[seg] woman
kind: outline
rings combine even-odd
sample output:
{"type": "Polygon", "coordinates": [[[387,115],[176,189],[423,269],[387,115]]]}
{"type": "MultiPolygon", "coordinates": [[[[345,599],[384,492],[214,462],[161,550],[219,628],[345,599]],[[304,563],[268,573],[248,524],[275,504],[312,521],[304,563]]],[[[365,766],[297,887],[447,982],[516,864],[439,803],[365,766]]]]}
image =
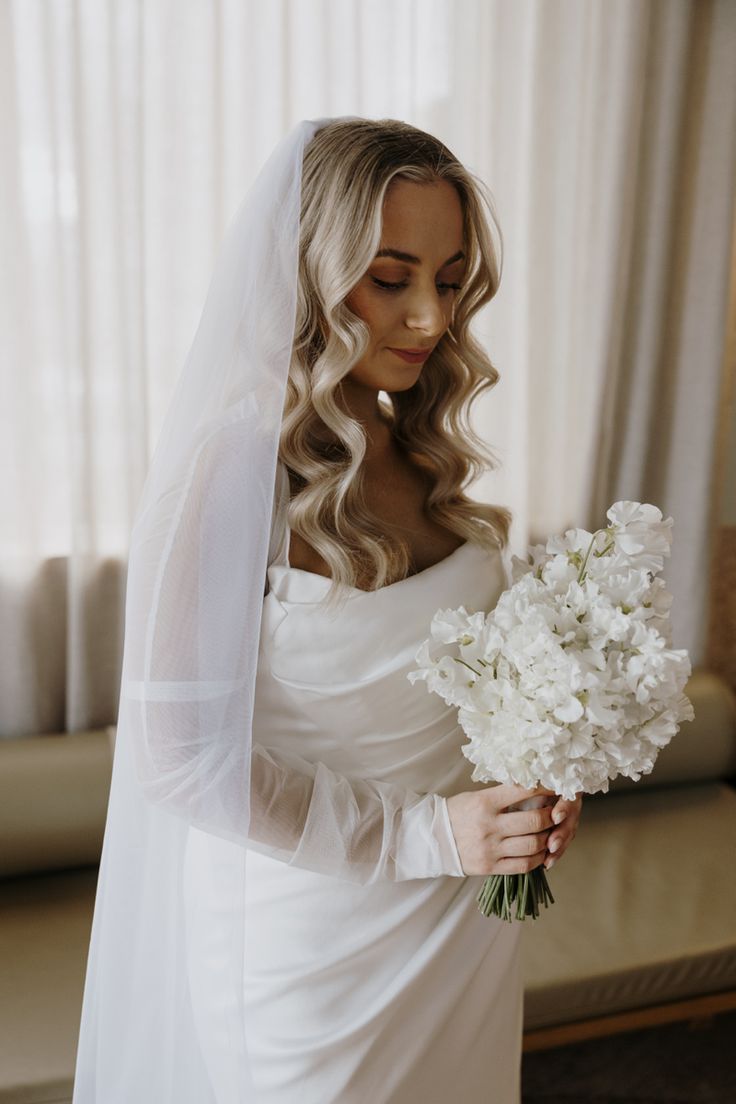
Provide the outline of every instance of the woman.
{"type": "Polygon", "coordinates": [[[465,419],[470,400],[498,376],[467,328],[472,315],[496,293],[499,272],[477,182],[436,138],[400,122],[345,118],[304,122],[277,148],[231,232],[143,494],[131,552],[118,746],[85,997],[75,1100],[329,1102],[518,1101],[522,1006],[517,927],[480,915],[475,900],[480,875],[549,866],[574,836],[580,803],[562,802],[523,812],[510,807],[547,792],[473,785],[454,713],[406,679],[438,606],[491,608],[508,582],[502,559],[510,514],[466,498],[461,487],[485,458],[465,419]],[[141,1008],[153,996],[158,1020],[141,1008]]]}

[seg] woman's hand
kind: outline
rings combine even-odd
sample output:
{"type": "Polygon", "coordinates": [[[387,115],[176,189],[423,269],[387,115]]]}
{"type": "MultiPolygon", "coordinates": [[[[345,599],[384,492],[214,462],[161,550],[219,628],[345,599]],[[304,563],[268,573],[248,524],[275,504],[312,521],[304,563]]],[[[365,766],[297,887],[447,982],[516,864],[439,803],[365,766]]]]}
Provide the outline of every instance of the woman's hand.
{"type": "Polygon", "coordinates": [[[468,875],[514,874],[525,873],[543,864],[548,869],[564,852],[575,835],[580,814],[581,796],[572,801],[559,798],[552,803],[526,809],[510,808],[524,802],[539,801],[556,797],[552,791],[542,788],[529,790],[517,785],[502,784],[479,790],[462,792],[447,798],[447,809],[458,852],[464,872],[468,875]]]}
{"type": "Polygon", "coordinates": [[[560,797],[551,808],[552,819],[556,827],[549,835],[547,844],[548,854],[544,862],[545,869],[550,869],[563,854],[576,835],[582,808],[582,794],[578,794],[574,800],[568,800],[560,797]]]}

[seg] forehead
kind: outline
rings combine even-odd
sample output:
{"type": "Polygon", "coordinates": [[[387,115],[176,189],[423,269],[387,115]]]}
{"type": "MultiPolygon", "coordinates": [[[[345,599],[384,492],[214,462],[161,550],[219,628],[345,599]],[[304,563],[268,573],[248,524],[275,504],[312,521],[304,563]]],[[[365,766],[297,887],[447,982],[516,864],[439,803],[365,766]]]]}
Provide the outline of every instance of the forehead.
{"type": "Polygon", "coordinates": [[[462,204],[457,190],[449,181],[441,180],[430,183],[421,183],[399,179],[389,185],[383,204],[382,237],[381,244],[423,255],[418,248],[409,248],[422,242],[425,252],[430,249],[433,256],[442,254],[443,258],[463,246],[463,215],[462,204]]]}

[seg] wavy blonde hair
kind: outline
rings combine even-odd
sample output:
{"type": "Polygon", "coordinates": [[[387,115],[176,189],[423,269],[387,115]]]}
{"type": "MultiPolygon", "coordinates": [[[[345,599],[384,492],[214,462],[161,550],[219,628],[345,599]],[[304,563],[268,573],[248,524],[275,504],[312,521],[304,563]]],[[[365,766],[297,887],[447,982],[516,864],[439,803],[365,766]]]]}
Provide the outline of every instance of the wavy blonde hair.
{"type": "Polygon", "coordinates": [[[390,182],[400,179],[428,184],[442,179],[453,183],[461,199],[467,267],[462,289],[456,293],[453,320],[425,363],[417,381],[410,389],[390,394],[379,402],[397,443],[428,480],[427,516],[469,541],[493,548],[505,547],[512,513],[505,508],[479,503],[465,496],[462,488],[483,471],[497,467],[496,456],[473,431],[468,418],[472,401],[498,381],[498,372],[468,329],[473,315],[496,294],[500,279],[500,253],[495,250],[486,211],[502,242],[491,199],[484,186],[437,138],[399,120],[350,119],[334,121],[319,129],[304,151],[303,166],[298,293],[295,338],[286,394],[278,457],[289,474],[288,525],[326,561],[333,583],[324,599],[330,607],[342,602],[360,577],[374,590],[408,576],[411,566],[409,545],[376,516],[365,499],[361,465],[366,451],[366,431],[339,403],[339,383],[361,359],[369,343],[370,329],[344,302],[369,267],[380,245],[383,203],[390,182]]]}

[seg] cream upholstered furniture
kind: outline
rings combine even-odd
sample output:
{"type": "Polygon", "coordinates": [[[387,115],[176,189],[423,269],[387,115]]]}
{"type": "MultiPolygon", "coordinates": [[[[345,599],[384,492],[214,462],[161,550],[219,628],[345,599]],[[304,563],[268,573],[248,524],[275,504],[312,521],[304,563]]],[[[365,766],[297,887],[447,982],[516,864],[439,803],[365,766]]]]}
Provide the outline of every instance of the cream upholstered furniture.
{"type": "Polygon", "coordinates": [[[79,1019],[99,857],[101,849],[112,761],[111,741],[106,731],[0,741],[0,1102],[16,1104],[55,1104],[70,1101],[79,1019]]]}
{"type": "Polygon", "coordinates": [[[698,670],[685,688],[695,708],[695,720],[685,725],[660,756],[651,775],[636,783],[620,778],[606,795],[587,797],[574,847],[548,875],[556,903],[524,931],[526,1049],[530,1049],[679,1018],[695,1018],[736,1006],[736,789],[736,698],[717,676],[698,670]]]}
{"type": "MultiPolygon", "coordinates": [[[[696,671],[687,688],[697,715],[662,754],[652,777],[634,786],[618,783],[610,795],[587,799],[577,840],[550,877],[557,903],[524,929],[527,1047],[550,1045],[568,1038],[736,1005],[736,884],[732,875],[736,846],[736,792],[726,780],[736,775],[736,701],[719,678],[696,671]]],[[[112,758],[111,730],[0,742],[0,1104],[65,1104],[70,1101],[81,999],[112,758]]]]}

